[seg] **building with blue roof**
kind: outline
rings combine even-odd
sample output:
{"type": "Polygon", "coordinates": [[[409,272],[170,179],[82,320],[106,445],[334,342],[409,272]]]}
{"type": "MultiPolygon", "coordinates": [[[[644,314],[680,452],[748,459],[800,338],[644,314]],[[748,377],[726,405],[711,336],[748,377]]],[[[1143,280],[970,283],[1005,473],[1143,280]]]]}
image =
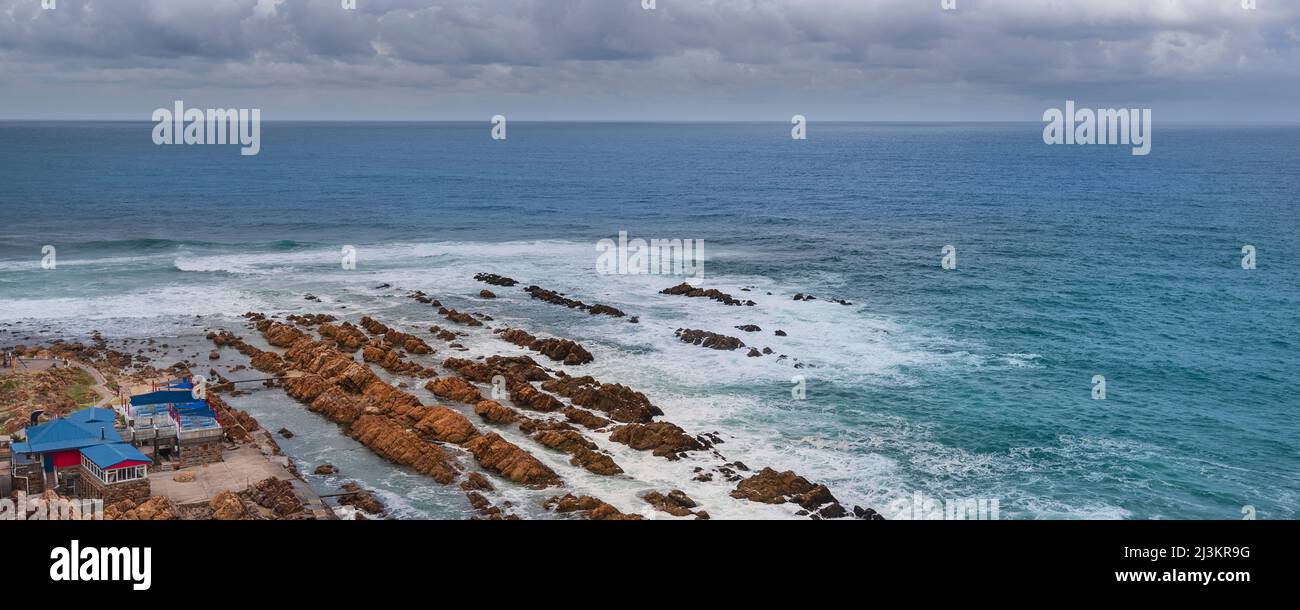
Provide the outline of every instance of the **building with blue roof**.
{"type": "Polygon", "coordinates": [[[44,423],[28,426],[25,440],[12,443],[11,450],[15,458],[12,465],[13,479],[18,488],[32,494],[52,489],[71,497],[104,499],[107,504],[124,499],[143,499],[149,497],[148,469],[152,460],[122,438],[115,426],[118,414],[111,409],[89,408],[44,423]]]}
{"type": "Polygon", "coordinates": [[[187,379],[155,386],[154,391],[131,396],[125,406],[128,423],[126,440],[140,446],[150,445],[158,459],[174,460],[174,466],[180,468],[223,461],[224,431],[214,407],[206,400],[196,398],[190,389],[173,389],[193,386],[187,379]]]}

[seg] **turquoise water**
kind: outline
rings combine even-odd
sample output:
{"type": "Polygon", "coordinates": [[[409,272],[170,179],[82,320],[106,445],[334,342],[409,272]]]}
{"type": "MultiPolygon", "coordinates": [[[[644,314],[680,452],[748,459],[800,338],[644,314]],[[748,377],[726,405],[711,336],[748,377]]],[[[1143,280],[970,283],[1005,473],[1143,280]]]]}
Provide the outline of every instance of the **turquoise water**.
{"type": "MultiPolygon", "coordinates": [[[[492,141],[487,124],[264,124],[261,155],[242,158],[235,147],[158,147],[145,123],[0,123],[0,323],[6,345],[32,336],[200,336],[205,327],[237,328],[243,311],[371,313],[420,328],[442,321],[399,295],[399,289],[423,289],[453,307],[481,311],[533,331],[579,339],[598,356],[591,373],[642,389],[684,429],[723,432],[728,458],[791,469],[829,484],[842,501],[883,507],[916,491],[938,498],[997,498],[1004,518],[1237,518],[1248,504],[1263,518],[1295,518],[1300,499],[1300,360],[1295,355],[1300,324],[1300,222],[1295,195],[1300,185],[1300,128],[1156,126],[1152,155],[1134,158],[1125,147],[1044,146],[1038,124],[812,124],[808,141],[793,141],[782,124],[511,124],[507,142],[492,141]],[[682,278],[597,275],[594,244],[622,230],[634,237],[705,240],[705,285],[758,302],[752,309],[656,294],[682,278]],[[497,301],[477,300],[479,271],[493,271],[640,315],[640,325],[576,314],[503,288],[497,301]],[[671,331],[682,326],[732,334],[792,357],[784,361],[704,350],[675,341],[671,331]],[[58,269],[39,269],[44,244],[57,246],[58,269]],[[1241,248],[1248,243],[1258,251],[1258,269],[1241,269],[1241,248]],[[357,270],[339,268],[341,246],[357,247],[357,270]],[[789,398],[793,375],[807,377],[807,401],[789,398]],[[942,270],[940,249],[956,246],[958,269],[942,270]],[[1092,376],[1106,377],[1107,399],[1092,400],[1092,376]],[[750,336],[732,327],[757,323],[764,331],[750,336]],[[814,293],[818,301],[794,302],[794,293],[814,293]]],[[[276,393],[260,392],[246,401],[261,419],[294,418],[303,454],[316,461],[347,441],[276,393]]],[[[615,500],[653,482],[662,460],[630,454],[620,459],[633,481],[576,480],[615,500]]],[[[463,498],[421,486],[409,516],[458,516],[463,498]]],[[[354,466],[397,498],[418,484],[375,461],[354,466]]],[[[484,337],[473,353],[506,353],[507,343],[484,337]]],[[[769,516],[758,508],[734,507],[734,516],[769,516]]],[[[725,496],[725,488],[690,491],[725,496]]]]}

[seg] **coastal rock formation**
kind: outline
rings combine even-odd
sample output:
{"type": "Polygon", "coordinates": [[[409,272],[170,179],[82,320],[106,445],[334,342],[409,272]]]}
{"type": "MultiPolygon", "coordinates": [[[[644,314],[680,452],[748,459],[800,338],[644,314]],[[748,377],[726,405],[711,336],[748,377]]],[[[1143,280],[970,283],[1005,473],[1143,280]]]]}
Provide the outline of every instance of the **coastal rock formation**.
{"type": "Polygon", "coordinates": [[[251,438],[252,433],[258,430],[261,426],[251,415],[227,404],[216,393],[208,393],[208,402],[213,408],[222,424],[226,437],[236,443],[248,442],[251,438]]]}
{"type": "Polygon", "coordinates": [[[577,513],[589,520],[643,520],[642,515],[626,514],[619,511],[614,507],[592,496],[575,496],[571,493],[563,496],[555,496],[545,501],[542,507],[560,513],[577,513]]]}
{"type": "Polygon", "coordinates": [[[508,376],[507,383],[510,400],[517,405],[540,412],[551,412],[564,409],[565,405],[560,400],[549,394],[538,390],[530,383],[516,376],[508,376]]]}
{"type": "Polygon", "coordinates": [[[373,342],[365,347],[362,353],[363,361],[370,363],[374,363],[395,374],[402,374],[425,378],[436,376],[436,372],[432,369],[423,366],[416,362],[405,360],[395,351],[382,344],[378,345],[373,342]]]}
{"type": "Polygon", "coordinates": [[[429,331],[437,338],[445,342],[453,342],[458,339],[458,335],[453,331],[445,329],[440,326],[435,325],[435,326],[430,327],[429,331]]]}
{"type": "Polygon", "coordinates": [[[579,365],[591,362],[595,359],[587,350],[574,341],[556,338],[540,339],[520,329],[499,329],[494,331],[503,339],[516,345],[539,352],[552,360],[561,362],[567,365],[579,365]]]}
{"type": "Polygon", "coordinates": [[[729,495],[735,498],[770,504],[781,504],[788,501],[797,504],[809,513],[821,518],[840,518],[848,514],[825,485],[814,484],[791,471],[779,472],[771,468],[765,468],[756,474],[741,481],[729,495]]]}
{"type": "Polygon", "coordinates": [[[866,520],[877,520],[882,521],[886,519],[872,508],[865,508],[855,505],[852,511],[855,518],[866,520]]]}
{"type": "Polygon", "coordinates": [[[369,317],[363,317],[360,322],[361,326],[373,335],[381,336],[385,344],[392,349],[400,349],[413,354],[429,354],[434,351],[421,339],[413,335],[399,331],[369,317]]]}
{"type": "Polygon", "coordinates": [[[308,338],[303,332],[292,326],[284,324],[273,322],[269,320],[263,320],[258,322],[257,326],[262,332],[268,343],[276,347],[287,348],[292,346],[299,341],[308,338]],[[265,325],[265,329],[261,328],[265,325]]]}
{"type": "Polygon", "coordinates": [[[715,289],[704,290],[690,285],[689,283],[684,282],[678,285],[662,290],[659,294],[674,295],[681,295],[694,298],[697,297],[702,297],[717,301],[730,306],[753,306],[756,304],[751,300],[744,301],[734,298],[728,294],[715,289]]]}
{"type": "Polygon", "coordinates": [[[439,377],[428,382],[425,387],[436,396],[469,404],[475,404],[483,399],[478,389],[459,377],[439,377]]]}
{"type": "Polygon", "coordinates": [[[261,506],[270,510],[279,518],[285,518],[303,511],[304,507],[289,481],[271,477],[257,483],[247,491],[250,500],[261,506]]]}
{"type": "Polygon", "coordinates": [[[337,319],[333,316],[328,314],[310,314],[291,314],[285,319],[297,325],[310,327],[335,321],[337,319]]]}
{"type": "Polygon", "coordinates": [[[657,456],[675,460],[683,452],[706,449],[707,447],[696,438],[692,437],[679,427],[669,422],[654,422],[650,423],[632,423],[614,428],[609,440],[627,445],[638,450],[650,450],[657,456]]]}
{"type": "Polygon", "coordinates": [[[414,425],[415,429],[427,435],[434,440],[455,444],[461,444],[479,435],[478,431],[464,415],[445,407],[433,407],[427,409],[427,414],[414,425]]]}
{"type": "Polygon", "coordinates": [[[489,273],[479,273],[474,276],[475,280],[493,285],[507,287],[515,286],[518,282],[513,279],[495,274],[489,273]]]}
{"type": "Polygon", "coordinates": [[[460,487],[466,491],[492,491],[495,489],[487,477],[480,472],[475,471],[468,474],[465,480],[461,482],[460,487]]]}
{"type": "Polygon", "coordinates": [[[740,325],[734,327],[737,329],[746,332],[759,332],[763,329],[756,325],[749,324],[747,325],[740,325]]]}
{"type": "Polygon", "coordinates": [[[593,315],[608,315],[614,317],[622,317],[626,315],[624,312],[613,307],[601,304],[589,305],[577,300],[567,298],[561,294],[533,285],[525,290],[532,298],[574,309],[582,309],[593,315]]]}
{"type": "Polygon", "coordinates": [[[486,299],[496,299],[496,294],[489,290],[485,289],[479,292],[479,297],[486,299]]]}
{"type": "Polygon", "coordinates": [[[681,341],[717,350],[733,350],[746,347],[743,341],[737,338],[702,330],[677,328],[675,334],[681,341]]]}
{"type": "Polygon", "coordinates": [[[209,503],[213,519],[222,521],[243,520],[249,519],[248,512],[242,501],[236,493],[229,491],[224,491],[212,498],[209,503]]]}
{"type": "Polygon", "coordinates": [[[349,482],[342,485],[342,490],[349,493],[338,497],[339,505],[348,505],[369,514],[376,515],[381,515],[385,513],[387,507],[369,491],[363,489],[356,482],[349,482]]]}
{"type": "Polygon", "coordinates": [[[352,352],[359,348],[367,342],[368,338],[360,329],[348,322],[344,322],[340,326],[329,323],[321,324],[318,331],[322,337],[333,340],[338,348],[348,352],[352,352]]]}
{"type": "Polygon", "coordinates": [[[453,309],[444,308],[439,308],[439,314],[451,321],[473,327],[476,327],[484,325],[479,320],[469,314],[459,312],[453,309]]]}
{"type": "MultiPolygon", "coordinates": [[[[680,490],[672,490],[665,495],[655,490],[642,495],[643,499],[657,510],[678,517],[683,517],[698,514],[690,509],[698,508],[697,503],[680,490]]],[[[707,519],[707,513],[701,512],[703,519],[707,519]]]]}
{"type": "Polygon", "coordinates": [[[536,488],[562,484],[560,477],[552,470],[534,457],[503,438],[498,434],[493,432],[467,441],[463,446],[473,454],[478,462],[485,468],[517,483],[536,488]]]}
{"type": "Polygon", "coordinates": [[[573,407],[563,407],[562,412],[568,421],[592,430],[597,430],[602,429],[611,424],[610,420],[600,417],[589,411],[584,409],[573,407]]]}
{"type": "Polygon", "coordinates": [[[662,410],[652,404],[646,396],[627,387],[616,383],[602,384],[590,376],[557,378],[542,383],[542,389],[569,398],[574,404],[606,413],[613,419],[620,422],[650,422],[654,416],[664,415],[662,410]]]}
{"type": "Polygon", "coordinates": [[[126,499],[104,508],[104,520],[129,521],[153,521],[174,520],[178,519],[178,510],[175,504],[169,499],[163,496],[155,496],[137,504],[134,500],[126,499]]]}
{"type": "Polygon", "coordinates": [[[475,404],[475,413],[480,416],[483,420],[493,424],[503,425],[517,422],[520,417],[519,413],[512,409],[490,400],[482,400],[475,404]]]}
{"type": "Polygon", "coordinates": [[[575,466],[580,466],[596,474],[609,475],[620,474],[624,472],[609,455],[600,452],[597,445],[578,432],[571,430],[539,430],[532,436],[538,442],[550,448],[558,450],[571,455],[570,463],[575,466]]]}
{"type": "Polygon", "coordinates": [[[416,433],[404,428],[387,418],[373,415],[364,415],[355,421],[348,431],[352,437],[373,450],[382,457],[399,464],[407,466],[443,484],[450,484],[458,478],[459,471],[454,459],[438,446],[422,440],[416,433]]]}

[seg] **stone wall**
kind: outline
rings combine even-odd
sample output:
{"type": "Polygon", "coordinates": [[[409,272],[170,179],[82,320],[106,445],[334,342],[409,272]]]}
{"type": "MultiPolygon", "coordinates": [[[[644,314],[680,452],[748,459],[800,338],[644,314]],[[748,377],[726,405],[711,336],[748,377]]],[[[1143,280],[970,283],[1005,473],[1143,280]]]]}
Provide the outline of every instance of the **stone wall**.
{"type": "Polygon", "coordinates": [[[15,490],[27,492],[30,495],[36,495],[41,493],[45,490],[44,481],[44,474],[39,462],[17,468],[17,475],[12,481],[12,485],[15,490]],[[27,477],[27,479],[19,478],[18,477],[27,477]]]}
{"type": "Polygon", "coordinates": [[[122,483],[108,485],[100,481],[92,474],[83,468],[81,474],[79,485],[79,496],[83,499],[102,499],[107,506],[125,499],[131,499],[137,501],[148,499],[151,495],[151,486],[148,478],[122,483]]]}
{"type": "Polygon", "coordinates": [[[210,440],[210,441],[191,443],[181,442],[179,449],[179,453],[177,461],[177,468],[181,469],[199,465],[215,463],[223,461],[222,455],[225,445],[219,440],[210,440]]]}

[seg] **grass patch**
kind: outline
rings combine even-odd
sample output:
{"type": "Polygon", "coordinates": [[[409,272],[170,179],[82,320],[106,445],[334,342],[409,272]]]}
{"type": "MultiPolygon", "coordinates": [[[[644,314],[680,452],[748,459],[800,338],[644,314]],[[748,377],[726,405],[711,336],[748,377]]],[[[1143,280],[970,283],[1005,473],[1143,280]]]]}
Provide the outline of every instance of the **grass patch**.
{"type": "Polygon", "coordinates": [[[66,391],[66,395],[78,405],[97,402],[99,397],[98,393],[94,391],[95,381],[94,377],[84,370],[80,369],[76,369],[76,375],[73,382],[66,391]]]}

